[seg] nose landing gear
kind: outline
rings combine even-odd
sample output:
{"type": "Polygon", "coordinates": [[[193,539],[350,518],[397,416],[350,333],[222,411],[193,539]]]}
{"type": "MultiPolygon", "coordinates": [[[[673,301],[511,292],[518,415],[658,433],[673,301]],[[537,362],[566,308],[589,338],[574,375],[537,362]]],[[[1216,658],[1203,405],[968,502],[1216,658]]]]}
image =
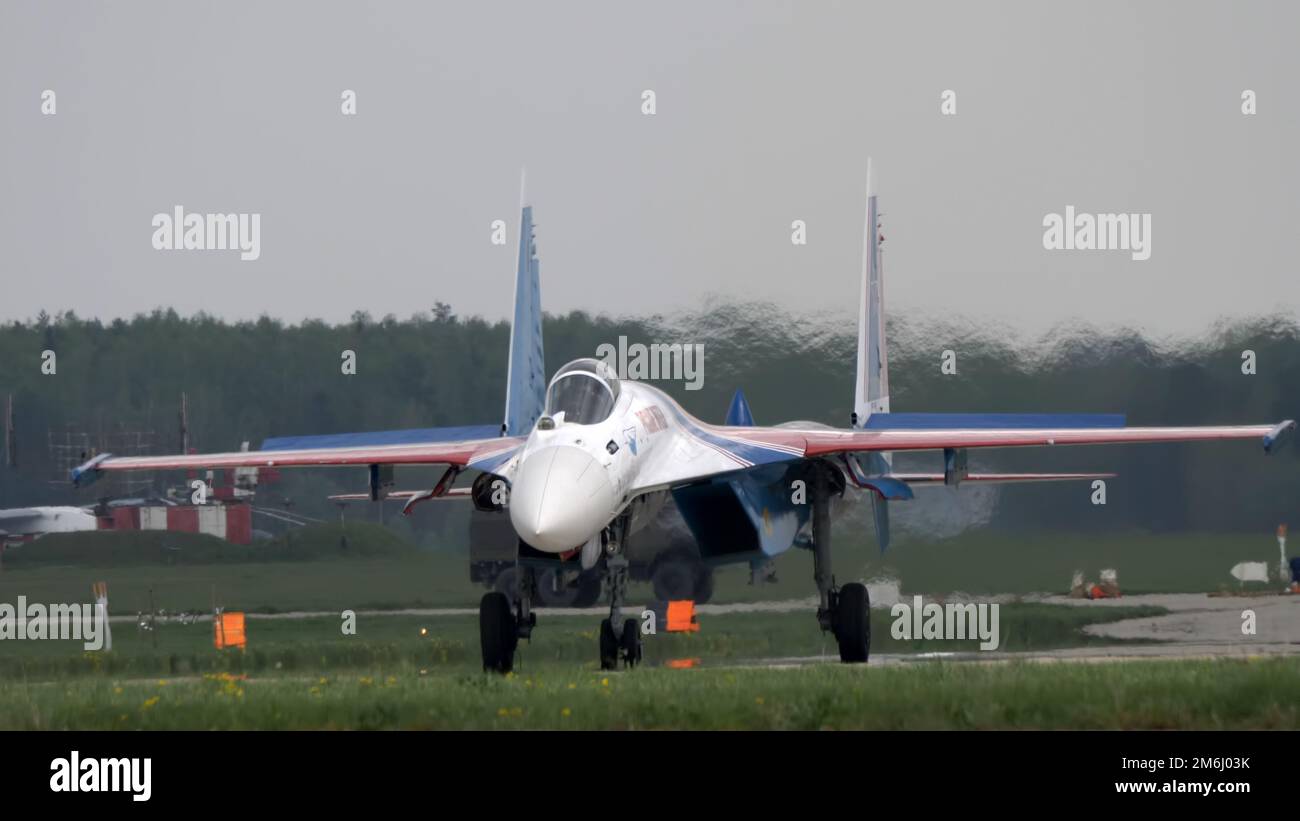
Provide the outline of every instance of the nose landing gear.
{"type": "Polygon", "coordinates": [[[616,669],[620,658],[626,668],[634,667],[642,660],[642,649],[639,623],[636,618],[623,618],[623,608],[629,577],[629,561],[622,552],[628,528],[628,517],[622,517],[610,525],[607,533],[604,562],[610,593],[610,613],[608,618],[602,621],[600,632],[600,661],[602,670],[616,669]]]}
{"type": "MultiPolygon", "coordinates": [[[[537,620],[531,606],[538,593],[537,575],[533,567],[520,563],[513,570],[515,591],[493,590],[481,598],[479,618],[483,669],[488,672],[507,673],[513,671],[519,638],[529,638],[537,620]]],[[[611,524],[604,535],[604,574],[609,586],[610,598],[609,617],[601,622],[599,634],[599,653],[601,670],[617,669],[620,660],[625,668],[635,667],[642,660],[643,652],[639,619],[625,616],[623,610],[629,578],[629,562],[622,550],[628,522],[624,517],[611,524]]]]}

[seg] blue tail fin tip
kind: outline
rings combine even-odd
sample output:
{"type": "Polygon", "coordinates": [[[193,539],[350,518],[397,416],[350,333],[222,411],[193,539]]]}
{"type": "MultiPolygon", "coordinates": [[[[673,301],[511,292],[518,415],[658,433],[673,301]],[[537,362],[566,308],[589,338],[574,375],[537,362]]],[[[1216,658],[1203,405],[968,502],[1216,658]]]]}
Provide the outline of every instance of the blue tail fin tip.
{"type": "Polygon", "coordinates": [[[754,426],[754,420],[751,410],[742,390],[736,389],[727,412],[724,424],[728,426],[754,426]]]}

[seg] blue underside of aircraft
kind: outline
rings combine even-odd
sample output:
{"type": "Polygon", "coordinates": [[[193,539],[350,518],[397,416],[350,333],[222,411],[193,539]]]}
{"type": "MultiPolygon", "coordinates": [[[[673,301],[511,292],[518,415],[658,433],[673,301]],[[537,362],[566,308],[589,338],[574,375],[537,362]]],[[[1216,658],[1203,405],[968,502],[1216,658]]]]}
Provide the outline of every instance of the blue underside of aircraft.
{"type": "Polygon", "coordinates": [[[758,466],[743,472],[676,489],[671,492],[675,504],[695,539],[705,561],[739,561],[762,562],[806,541],[805,527],[811,519],[811,504],[795,504],[792,483],[800,475],[798,466],[788,463],[758,466]]]}
{"type": "MultiPolygon", "coordinates": [[[[671,491],[673,499],[706,560],[763,562],[795,546],[810,547],[811,505],[795,503],[792,485],[797,469],[788,463],[764,465],[671,491]]],[[[980,429],[1123,428],[1127,422],[1124,414],[1040,413],[876,413],[867,418],[866,430],[980,429]]],[[[878,541],[882,551],[890,541],[886,499],[907,499],[913,495],[907,483],[881,476],[872,476],[866,484],[882,493],[884,499],[872,499],[878,541]]],[[[726,417],[726,425],[754,425],[752,413],[742,391],[736,391],[726,417]]],[[[886,473],[889,467],[877,458],[872,463],[873,473],[886,473]]]]}

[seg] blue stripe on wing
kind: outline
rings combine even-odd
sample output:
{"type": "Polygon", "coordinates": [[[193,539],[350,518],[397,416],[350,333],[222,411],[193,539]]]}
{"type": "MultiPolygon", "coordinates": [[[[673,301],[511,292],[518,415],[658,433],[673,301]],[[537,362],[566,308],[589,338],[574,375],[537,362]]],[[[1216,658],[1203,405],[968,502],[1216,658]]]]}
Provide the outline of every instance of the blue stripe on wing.
{"type": "Polygon", "coordinates": [[[515,456],[522,444],[499,452],[475,459],[469,462],[468,467],[488,473],[493,473],[515,456]]]}
{"type": "Polygon", "coordinates": [[[665,395],[664,407],[675,417],[686,431],[698,439],[722,450],[734,458],[756,465],[770,464],[789,461],[800,458],[798,455],[757,443],[742,441],[713,434],[697,424],[670,399],[665,395]]]}
{"type": "Polygon", "coordinates": [[[496,438],[500,436],[500,425],[479,425],[472,426],[446,427],[298,436],[274,437],[265,439],[261,446],[261,451],[274,451],[331,448],[337,448],[434,443],[496,438]]]}

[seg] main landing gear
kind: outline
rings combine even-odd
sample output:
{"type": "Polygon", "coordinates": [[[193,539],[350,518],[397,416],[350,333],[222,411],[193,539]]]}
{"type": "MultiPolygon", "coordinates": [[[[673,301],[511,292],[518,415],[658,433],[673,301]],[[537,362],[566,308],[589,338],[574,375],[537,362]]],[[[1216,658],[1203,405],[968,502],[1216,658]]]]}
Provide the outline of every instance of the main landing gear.
{"type": "Polygon", "coordinates": [[[817,619],[823,631],[830,631],[837,639],[841,661],[845,663],[864,663],[868,661],[870,646],[870,600],[866,585],[854,582],[837,588],[831,569],[830,534],[830,480],[827,472],[833,468],[820,462],[813,462],[811,466],[810,487],[813,506],[812,527],[813,531],[814,575],[820,598],[817,619]]]}
{"type": "Polygon", "coordinates": [[[513,669],[519,638],[530,638],[532,630],[536,623],[536,615],[531,608],[536,589],[535,573],[531,567],[520,566],[516,574],[517,592],[513,603],[506,593],[495,590],[484,595],[480,604],[480,633],[483,667],[486,672],[510,673],[513,669]]]}
{"type": "Polygon", "coordinates": [[[508,674],[513,668],[514,658],[518,640],[515,617],[508,597],[502,592],[493,591],[484,594],[480,604],[480,631],[483,665],[484,670],[508,674]]]}

